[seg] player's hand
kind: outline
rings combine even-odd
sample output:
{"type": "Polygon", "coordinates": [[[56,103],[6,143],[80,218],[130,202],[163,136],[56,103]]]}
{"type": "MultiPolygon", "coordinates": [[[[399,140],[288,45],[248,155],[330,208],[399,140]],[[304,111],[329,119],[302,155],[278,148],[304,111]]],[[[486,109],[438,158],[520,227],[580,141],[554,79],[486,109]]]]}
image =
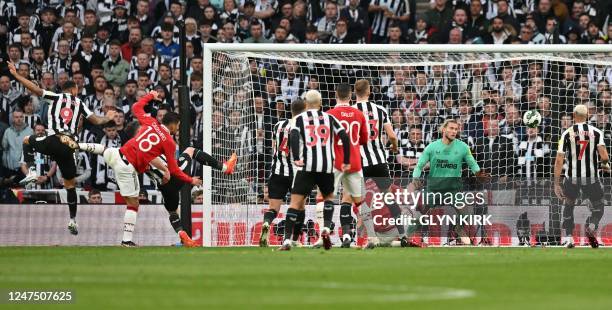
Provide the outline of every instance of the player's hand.
{"type": "Polygon", "coordinates": [[[350,170],[351,169],[351,165],[349,164],[343,164],[342,168],[343,172],[348,173],[350,170]]]}
{"type": "Polygon", "coordinates": [[[489,182],[491,178],[490,174],[483,170],[481,170],[475,174],[478,182],[482,184],[483,183],[487,183],[489,182]]]}
{"type": "Polygon", "coordinates": [[[148,93],[153,95],[153,99],[156,100],[160,100],[159,95],[159,93],[157,91],[153,90],[148,93]]]}
{"type": "Polygon", "coordinates": [[[38,176],[36,182],[34,183],[41,185],[45,183],[48,179],[49,178],[45,175],[41,176],[38,176]]]}
{"type": "Polygon", "coordinates": [[[391,144],[391,148],[390,149],[392,153],[398,153],[398,145],[394,144],[391,144]]]}
{"type": "Polygon", "coordinates": [[[17,72],[16,67],[14,63],[10,61],[7,61],[8,68],[10,73],[12,74],[10,75],[16,76],[17,74],[17,72]]]}
{"type": "Polygon", "coordinates": [[[192,180],[191,184],[195,186],[201,186],[202,184],[202,179],[201,181],[200,177],[193,177],[192,180]]]}
{"type": "Polygon", "coordinates": [[[169,171],[170,170],[165,170],[163,175],[162,178],[162,184],[167,184],[169,181],[171,177],[171,175],[169,171]]]}
{"type": "Polygon", "coordinates": [[[563,190],[560,184],[556,183],[554,185],[554,190],[555,194],[559,199],[563,200],[565,197],[563,190]]]}
{"type": "Polygon", "coordinates": [[[112,121],[118,114],[118,112],[114,109],[110,109],[112,110],[107,111],[105,117],[110,120],[112,121]]]}
{"type": "Polygon", "coordinates": [[[304,165],[304,164],[303,160],[295,160],[294,163],[295,166],[299,167],[303,167],[304,165]]]}

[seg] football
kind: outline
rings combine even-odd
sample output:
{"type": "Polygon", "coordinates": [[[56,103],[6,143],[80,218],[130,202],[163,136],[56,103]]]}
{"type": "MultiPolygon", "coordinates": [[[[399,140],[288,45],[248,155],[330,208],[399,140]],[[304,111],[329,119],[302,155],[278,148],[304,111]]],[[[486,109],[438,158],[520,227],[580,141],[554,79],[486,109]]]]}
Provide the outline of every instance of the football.
{"type": "Polygon", "coordinates": [[[527,127],[532,128],[538,127],[541,122],[542,117],[540,113],[536,110],[530,110],[526,112],[525,111],[523,118],[523,122],[527,127]]]}

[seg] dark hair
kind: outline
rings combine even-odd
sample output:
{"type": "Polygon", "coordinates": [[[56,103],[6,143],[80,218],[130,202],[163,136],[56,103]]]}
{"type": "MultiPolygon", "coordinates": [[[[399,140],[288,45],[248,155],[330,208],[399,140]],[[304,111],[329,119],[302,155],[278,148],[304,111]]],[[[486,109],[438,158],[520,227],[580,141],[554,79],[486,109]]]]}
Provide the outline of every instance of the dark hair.
{"type": "Polygon", "coordinates": [[[99,190],[95,189],[91,189],[88,193],[88,197],[90,197],[94,195],[101,195],[101,192],[99,190]]]}
{"type": "Polygon", "coordinates": [[[180,122],[180,117],[178,113],[171,111],[170,111],[163,117],[162,122],[162,124],[165,125],[176,124],[180,122]]]}
{"type": "Polygon", "coordinates": [[[74,81],[68,80],[70,81],[67,81],[63,84],[61,89],[65,92],[77,87],[76,83],[74,81]]]}
{"type": "Polygon", "coordinates": [[[338,84],[336,87],[336,94],[337,98],[341,100],[345,100],[350,99],[352,91],[350,85],[346,84],[342,83],[344,84],[338,84]]]}
{"type": "Polygon", "coordinates": [[[294,117],[301,113],[305,110],[306,106],[304,102],[301,98],[298,98],[294,100],[291,105],[291,112],[293,117],[294,117]]]}
{"type": "Polygon", "coordinates": [[[115,120],[110,120],[110,121],[104,124],[103,127],[104,129],[116,127],[118,125],[113,121],[115,120]]]}
{"type": "Polygon", "coordinates": [[[126,85],[131,84],[136,84],[137,86],[137,81],[133,79],[130,79],[126,81],[126,85]]]}
{"type": "Polygon", "coordinates": [[[161,31],[173,32],[174,31],[174,27],[173,25],[168,23],[165,23],[161,25],[161,31]]]}

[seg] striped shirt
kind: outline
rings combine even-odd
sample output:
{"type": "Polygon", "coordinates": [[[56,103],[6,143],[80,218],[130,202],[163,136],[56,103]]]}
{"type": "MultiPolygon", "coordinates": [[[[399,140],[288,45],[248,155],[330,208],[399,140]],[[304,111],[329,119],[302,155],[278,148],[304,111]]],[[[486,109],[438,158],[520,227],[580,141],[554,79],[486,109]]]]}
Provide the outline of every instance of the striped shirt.
{"type": "Polygon", "coordinates": [[[88,118],[94,113],[78,98],[66,93],[59,94],[44,90],[42,98],[50,102],[47,117],[48,123],[49,121],[47,132],[49,135],[53,135],[57,133],[63,133],[68,134],[74,137],[77,137],[78,125],[82,117],[88,118]]]}
{"type": "Polygon", "coordinates": [[[598,168],[599,160],[597,147],[601,145],[605,146],[604,137],[603,133],[597,128],[585,123],[577,123],[565,130],[561,136],[558,146],[558,153],[565,154],[567,168],[565,172],[565,177],[570,178],[574,184],[579,180],[582,184],[593,183],[598,179],[598,168]]]}
{"type": "Polygon", "coordinates": [[[381,106],[371,102],[359,102],[354,106],[364,114],[368,126],[369,134],[370,132],[368,144],[361,146],[361,154],[363,167],[365,167],[387,163],[388,154],[382,139],[382,134],[384,131],[384,125],[391,122],[390,121],[387,110],[381,106]]]}
{"type": "Polygon", "coordinates": [[[304,163],[302,170],[308,172],[332,173],[334,166],[334,141],[339,133],[345,130],[336,118],[329,114],[318,110],[308,110],[295,117],[295,123],[291,130],[297,130],[301,138],[301,159],[304,163]]]}
{"type": "Polygon", "coordinates": [[[288,140],[291,129],[291,120],[282,120],[275,124],[272,132],[273,138],[273,144],[274,152],[272,160],[271,173],[275,175],[286,176],[293,176],[293,171],[291,157],[288,140]]]}
{"type": "MultiPolygon", "coordinates": [[[[395,16],[402,16],[406,15],[410,13],[408,3],[409,0],[372,0],[370,4],[372,5],[383,6],[387,8],[393,12],[395,16]]],[[[371,26],[374,35],[382,36],[383,37],[387,37],[388,33],[388,29],[390,25],[392,20],[384,15],[384,11],[380,11],[375,14],[371,26]]]]}
{"type": "MultiPolygon", "coordinates": [[[[158,80],[158,73],[155,69],[151,68],[149,68],[145,70],[142,70],[146,72],[150,79],[151,83],[156,83],[158,80]]],[[[133,80],[137,81],[138,79],[138,72],[141,70],[136,69],[129,71],[127,79],[129,80],[133,80]]]]}

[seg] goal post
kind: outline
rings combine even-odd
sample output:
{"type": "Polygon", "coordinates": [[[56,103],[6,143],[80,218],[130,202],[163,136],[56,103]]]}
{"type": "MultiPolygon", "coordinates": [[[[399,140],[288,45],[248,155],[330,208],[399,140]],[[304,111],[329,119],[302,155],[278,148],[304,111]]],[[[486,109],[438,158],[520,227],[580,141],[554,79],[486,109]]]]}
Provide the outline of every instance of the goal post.
{"type": "MultiPolygon", "coordinates": [[[[396,131],[405,135],[406,152],[391,156],[399,179],[406,178],[409,171],[404,171],[402,161],[415,155],[417,147],[410,139],[410,128],[421,126],[424,145],[436,138],[435,120],[427,104],[435,105],[438,111],[435,119],[451,117],[461,119],[464,137],[472,149],[485,150],[488,129],[471,119],[472,115],[487,113],[487,106],[494,102],[500,128],[511,128],[514,132],[499,132],[512,141],[513,162],[503,161],[503,173],[522,182],[520,188],[488,190],[488,201],[495,200],[488,212],[499,216],[500,231],[491,228],[500,244],[516,244],[519,217],[531,207],[532,223],[538,223],[547,234],[560,236],[562,206],[554,204],[548,188],[554,162],[554,141],[562,127],[561,118],[577,103],[587,104],[593,114],[602,112],[609,117],[604,125],[609,126],[612,107],[609,88],[612,81],[612,45],[461,45],[257,44],[216,44],[204,45],[203,114],[203,150],[220,159],[225,159],[235,150],[238,155],[238,166],[235,175],[226,176],[205,167],[203,176],[204,202],[202,225],[203,246],[253,245],[267,204],[263,202],[265,183],[270,168],[271,122],[282,117],[278,109],[289,108],[290,102],[312,86],[323,94],[325,108],[333,104],[334,86],[364,78],[372,82],[374,99],[387,105],[390,118],[400,119],[396,131]],[[526,109],[543,110],[544,123],[538,131],[544,146],[534,146],[527,140],[528,130],[521,125],[520,139],[515,136],[516,131],[501,114],[507,106],[518,114],[517,129],[526,109]],[[537,184],[543,184],[535,202],[519,194],[537,184]],[[573,73],[571,94],[567,90],[564,77],[573,73]],[[500,206],[519,204],[512,213],[500,206]],[[510,234],[509,239],[501,243],[501,234],[510,234]],[[575,73],[563,72],[570,67],[575,73]],[[470,109],[465,116],[462,109],[470,109]],[[263,101],[263,112],[258,104],[263,101]]],[[[601,238],[612,238],[612,220],[607,209],[601,227],[601,238]]],[[[588,209],[576,207],[576,225],[588,215],[588,209]]],[[[484,157],[491,168],[498,172],[501,160],[484,157]]],[[[306,218],[314,218],[314,209],[310,211],[306,218]]],[[[537,233],[531,228],[531,237],[537,233]]]]}

